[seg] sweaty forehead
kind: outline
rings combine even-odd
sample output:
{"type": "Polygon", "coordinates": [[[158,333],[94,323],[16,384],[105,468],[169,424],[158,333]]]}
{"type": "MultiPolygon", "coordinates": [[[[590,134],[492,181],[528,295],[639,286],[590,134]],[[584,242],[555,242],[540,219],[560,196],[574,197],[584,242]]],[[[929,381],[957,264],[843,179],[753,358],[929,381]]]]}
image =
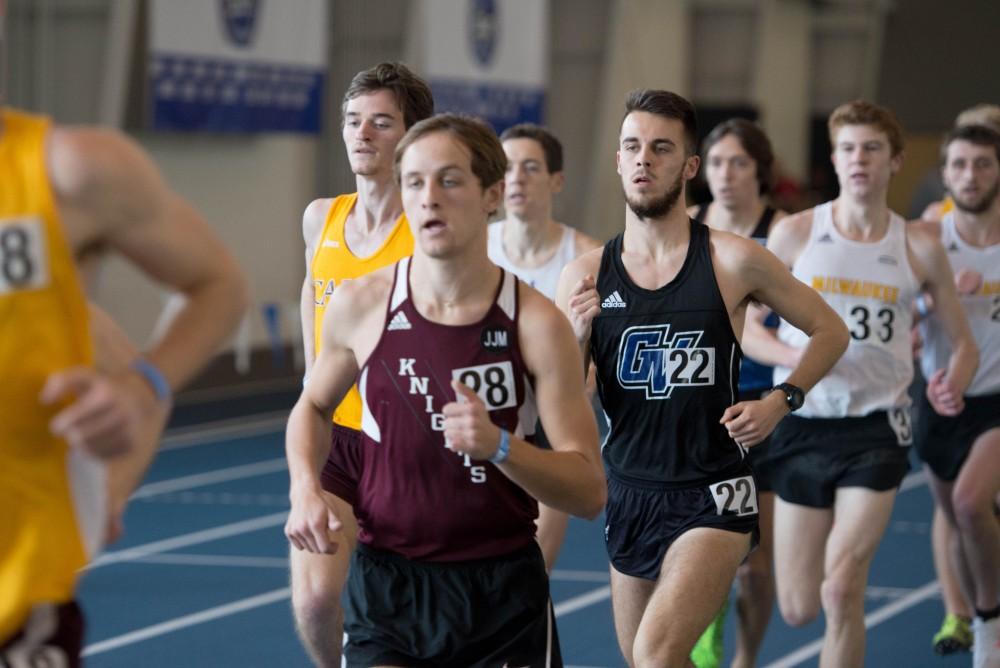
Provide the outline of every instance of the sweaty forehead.
{"type": "Polygon", "coordinates": [[[509,159],[526,160],[540,160],[544,159],[544,150],[540,143],[535,139],[524,137],[517,137],[503,141],[502,145],[505,153],[509,159]]]}
{"type": "Polygon", "coordinates": [[[451,167],[471,172],[471,153],[467,147],[451,133],[446,131],[437,131],[419,138],[407,147],[401,158],[401,170],[404,174],[415,171],[424,172],[432,172],[451,167]]]}
{"type": "Polygon", "coordinates": [[[887,133],[876,126],[872,125],[852,125],[843,125],[837,132],[836,137],[836,143],[845,142],[861,142],[880,141],[888,145],[889,141],[887,133]]]}
{"type": "Polygon", "coordinates": [[[348,100],[344,108],[344,114],[384,114],[402,118],[402,112],[398,105],[394,94],[389,89],[380,89],[367,93],[363,93],[348,100]]]}
{"type": "Polygon", "coordinates": [[[623,140],[630,137],[647,141],[668,140],[678,144],[682,143],[684,138],[684,128],[680,120],[642,111],[632,111],[623,120],[620,137],[623,140]]]}

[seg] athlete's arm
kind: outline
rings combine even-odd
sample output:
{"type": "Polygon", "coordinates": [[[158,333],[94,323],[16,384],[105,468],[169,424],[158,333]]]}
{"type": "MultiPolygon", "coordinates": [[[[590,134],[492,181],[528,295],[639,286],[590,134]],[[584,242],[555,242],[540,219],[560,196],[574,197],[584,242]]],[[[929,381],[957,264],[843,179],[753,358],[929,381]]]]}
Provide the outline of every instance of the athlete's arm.
{"type": "Polygon", "coordinates": [[[91,242],[105,241],[156,281],[184,294],[185,302],[160,340],[144,355],[161,370],[171,388],[182,386],[209,360],[235,329],[248,304],[247,283],[235,260],[198,213],[169,188],[148,156],[132,141],[116,131],[92,128],[55,128],[50,135],[47,151],[49,174],[71,246],[75,249],[91,242]]]}
{"type": "Polygon", "coordinates": [[[956,290],[952,270],[945,251],[937,236],[933,236],[922,229],[907,229],[908,246],[911,253],[911,265],[933,301],[936,315],[951,343],[951,353],[947,368],[938,370],[928,379],[927,396],[935,411],[943,415],[951,416],[958,415],[964,408],[964,392],[972,381],[979,362],[978,350],[956,290]]]}
{"type": "MultiPolygon", "coordinates": [[[[108,525],[106,531],[105,543],[111,543],[119,537],[123,529],[122,522],[125,507],[130,496],[140,483],[156,453],[160,442],[160,436],[169,416],[171,405],[170,401],[157,403],[154,411],[141,417],[138,423],[129,427],[137,430],[136,446],[122,456],[108,460],[107,488],[108,492],[108,525]]],[[[140,353],[124,332],[102,309],[90,304],[90,328],[95,354],[95,366],[99,372],[108,375],[125,373],[140,353]]]]}
{"type": "MultiPolygon", "coordinates": [[[[799,363],[803,350],[787,344],[778,338],[776,330],[764,326],[764,321],[770,310],[757,304],[752,304],[748,307],[741,344],[744,352],[753,359],[767,365],[794,368],[799,363]]],[[[807,243],[812,220],[812,212],[808,211],[794,216],[781,217],[779,224],[777,214],[769,235],[767,247],[786,267],[792,267],[807,243]]]]}
{"type": "MultiPolygon", "coordinates": [[[[524,361],[535,380],[534,390],[539,414],[553,449],[543,450],[511,435],[508,459],[496,466],[507,476],[543,504],[584,518],[595,518],[603,508],[606,500],[606,485],[598,448],[598,433],[592,410],[585,396],[581,361],[569,323],[557,309],[539,293],[522,286],[519,334],[524,361]]],[[[490,420],[484,405],[477,395],[455,380],[453,386],[464,401],[448,403],[443,409],[446,441],[456,450],[478,460],[487,460],[497,453],[501,436],[500,430],[490,420]]]]}
{"type": "Polygon", "coordinates": [[[583,357],[585,374],[590,364],[589,343],[592,321],[600,312],[600,297],[596,288],[596,278],[600,265],[603,246],[599,246],[568,263],[562,270],[557,288],[555,303],[570,321],[573,333],[583,357]]]}
{"type": "Polygon", "coordinates": [[[384,322],[385,301],[389,297],[383,270],[346,284],[331,295],[324,317],[324,323],[337,323],[336,327],[323,327],[321,350],[314,363],[309,378],[289,417],[286,433],[286,452],[290,477],[290,492],[291,508],[285,529],[286,536],[296,548],[316,553],[334,553],[337,548],[330,535],[341,527],[332,505],[328,505],[321,486],[320,473],[330,447],[332,413],[354,383],[360,368],[370,351],[384,322]]]}
{"type": "MultiPolygon", "coordinates": [[[[813,289],[796,279],[775,255],[753,242],[732,236],[716,255],[726,276],[722,293],[739,297],[743,291],[743,299],[752,299],[770,308],[792,325],[803,331],[810,338],[799,362],[792,370],[786,381],[807,392],[830,370],[846,349],[849,341],[849,334],[842,320],[813,289]]],[[[755,445],[765,438],[788,411],[783,392],[772,392],[761,400],[737,403],[726,410],[721,420],[736,441],[745,446],[755,445]]]]}
{"type": "Polygon", "coordinates": [[[311,267],[322,232],[325,219],[331,204],[331,199],[316,199],[308,205],[303,214],[302,227],[305,246],[305,276],[300,297],[300,314],[302,326],[302,331],[305,367],[305,375],[308,376],[315,359],[315,305],[316,293],[311,272],[311,267]]]}

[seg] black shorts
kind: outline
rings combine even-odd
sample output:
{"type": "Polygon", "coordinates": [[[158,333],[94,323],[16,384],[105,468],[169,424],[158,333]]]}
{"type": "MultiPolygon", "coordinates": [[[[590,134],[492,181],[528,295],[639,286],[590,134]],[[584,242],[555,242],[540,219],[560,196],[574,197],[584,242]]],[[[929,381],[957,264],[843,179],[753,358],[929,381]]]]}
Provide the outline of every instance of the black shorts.
{"type": "Polygon", "coordinates": [[[496,558],[457,562],[419,562],[359,544],[351,562],[345,596],[346,663],[349,668],[366,668],[374,665],[449,668],[520,666],[561,668],[562,662],[543,558],[535,541],[526,547],[496,558]]]}
{"type": "Polygon", "coordinates": [[[331,447],[321,475],[321,485],[324,490],[337,496],[347,502],[353,507],[357,499],[357,486],[362,470],[362,432],[334,423],[331,438],[331,447]]]}
{"type": "Polygon", "coordinates": [[[915,447],[919,456],[940,480],[951,481],[956,479],[976,439],[985,432],[1000,427],[1000,393],[973,397],[965,397],[965,409],[956,417],[941,416],[931,406],[924,395],[918,403],[916,413],[915,447]]]}
{"type": "Polygon", "coordinates": [[[786,502],[818,508],[833,507],[836,489],[842,487],[861,487],[882,491],[897,488],[909,470],[909,444],[912,440],[912,426],[907,408],[875,412],[863,417],[827,418],[804,418],[792,415],[786,416],[774,431],[767,461],[774,489],[778,496],[786,502]]]}
{"type": "MultiPolygon", "coordinates": [[[[748,449],[747,458],[752,469],[758,492],[769,492],[774,491],[771,483],[767,460],[767,454],[772,437],[768,436],[760,443],[748,449]]],[[[761,388],[761,389],[741,391],[738,395],[738,401],[742,402],[761,399],[764,394],[768,392],[769,388],[761,388]]]]}
{"type": "Polygon", "coordinates": [[[0,666],[64,666],[68,668],[79,668],[82,664],[80,657],[83,645],[84,627],[84,619],[80,607],[73,601],[62,604],[44,604],[35,607],[25,625],[16,633],[0,645],[0,666]]]}
{"type": "Polygon", "coordinates": [[[608,499],[606,509],[605,539],[609,558],[615,569],[625,575],[657,581],[665,554],[673,542],[689,529],[706,527],[751,534],[753,546],[758,541],[758,508],[756,487],[749,467],[745,465],[736,476],[692,487],[679,488],[625,481],[608,470],[608,499]]]}

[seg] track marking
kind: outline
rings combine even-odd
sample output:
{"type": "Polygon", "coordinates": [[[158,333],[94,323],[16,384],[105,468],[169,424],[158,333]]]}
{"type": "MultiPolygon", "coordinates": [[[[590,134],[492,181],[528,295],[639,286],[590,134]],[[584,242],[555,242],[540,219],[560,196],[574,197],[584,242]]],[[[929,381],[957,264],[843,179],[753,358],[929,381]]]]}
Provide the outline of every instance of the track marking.
{"type": "Polygon", "coordinates": [[[201,624],[228,616],[288,599],[291,594],[289,586],[279,589],[211,608],[195,613],[179,617],[89,645],[82,652],[83,657],[92,656],[189,627],[201,624]]]}
{"type": "MultiPolygon", "coordinates": [[[[940,585],[936,580],[923,585],[900,599],[885,605],[865,615],[865,628],[869,629],[923,602],[940,594],[940,585]]],[[[824,639],[820,638],[766,665],[765,668],[790,668],[819,655],[823,644],[824,639]]]]}
{"type": "Polygon", "coordinates": [[[225,482],[285,471],[287,467],[287,460],[282,457],[248,464],[230,467],[149,483],[138,488],[131,496],[131,500],[140,499],[159,494],[184,490],[225,482]]]}
{"type": "Polygon", "coordinates": [[[283,410],[261,414],[257,417],[227,419],[193,426],[176,428],[167,431],[161,441],[160,452],[202,445],[215,445],[220,441],[279,432],[283,431],[287,422],[288,411],[283,410]]]}
{"type": "MultiPolygon", "coordinates": [[[[120,648],[189,627],[202,624],[291,598],[290,586],[268,592],[172,619],[91,644],[83,649],[82,656],[86,657],[120,648]]],[[[567,614],[601,601],[610,597],[610,587],[606,586],[567,600],[555,606],[555,617],[567,614]]]]}
{"type": "Polygon", "coordinates": [[[175,549],[235,536],[270,527],[284,524],[288,512],[280,512],[177,536],[121,550],[103,554],[81,570],[89,570],[117,563],[132,561],[144,557],[169,551],[175,549]]]}

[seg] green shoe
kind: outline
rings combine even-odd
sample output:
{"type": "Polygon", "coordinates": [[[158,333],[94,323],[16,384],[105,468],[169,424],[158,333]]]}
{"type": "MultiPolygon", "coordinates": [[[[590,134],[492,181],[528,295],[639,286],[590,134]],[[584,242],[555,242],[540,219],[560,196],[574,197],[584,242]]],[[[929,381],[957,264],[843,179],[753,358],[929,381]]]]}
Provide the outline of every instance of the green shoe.
{"type": "Polygon", "coordinates": [[[723,645],[724,627],[729,604],[728,598],[722,608],[701,636],[692,651],[690,657],[696,668],[719,668],[722,663],[724,651],[723,645]]]}
{"type": "Polygon", "coordinates": [[[940,629],[933,638],[933,647],[935,652],[940,655],[948,655],[962,651],[969,652],[973,643],[973,636],[969,620],[953,614],[947,613],[940,629]]]}

